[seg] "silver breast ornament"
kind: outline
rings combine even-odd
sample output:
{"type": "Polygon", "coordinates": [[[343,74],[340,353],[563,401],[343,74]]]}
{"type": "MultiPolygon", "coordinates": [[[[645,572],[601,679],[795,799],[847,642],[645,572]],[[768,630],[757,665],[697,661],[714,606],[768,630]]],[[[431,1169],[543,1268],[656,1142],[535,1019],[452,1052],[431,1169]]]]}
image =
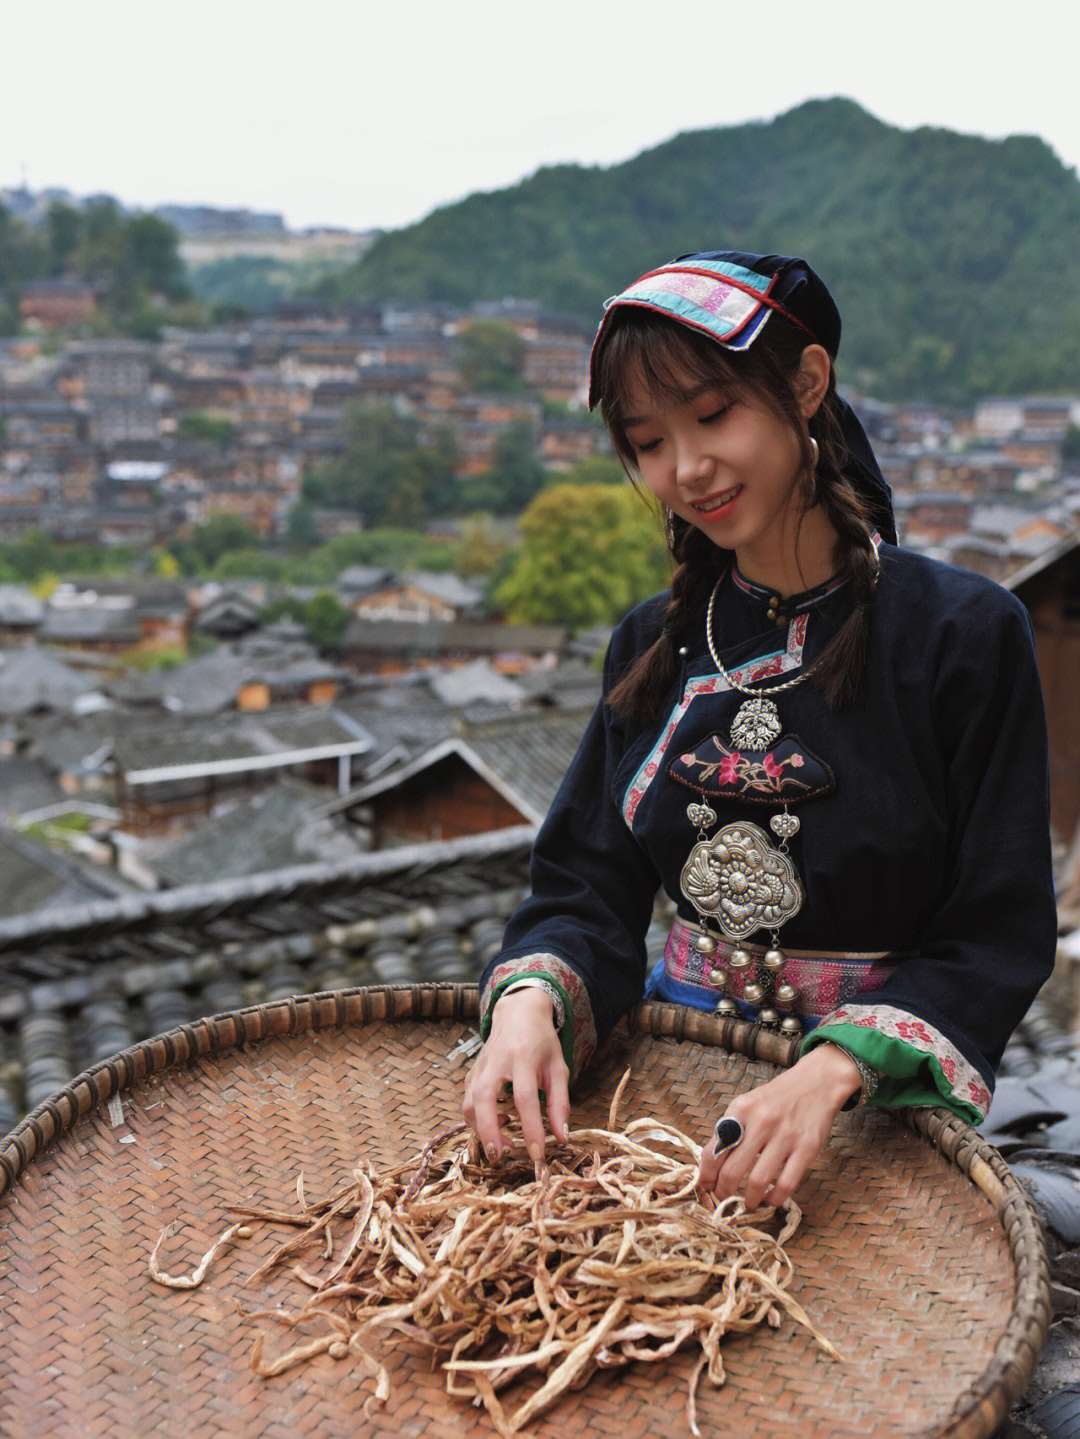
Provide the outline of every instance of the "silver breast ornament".
{"type": "Polygon", "coordinates": [[[725,935],[742,941],[760,927],[774,932],[799,912],[804,900],[803,887],[791,859],[784,851],[774,848],[765,832],[753,823],[739,822],[723,826],[710,837],[699,839],[690,851],[680,877],[682,891],[701,917],[714,917],[725,935]]]}

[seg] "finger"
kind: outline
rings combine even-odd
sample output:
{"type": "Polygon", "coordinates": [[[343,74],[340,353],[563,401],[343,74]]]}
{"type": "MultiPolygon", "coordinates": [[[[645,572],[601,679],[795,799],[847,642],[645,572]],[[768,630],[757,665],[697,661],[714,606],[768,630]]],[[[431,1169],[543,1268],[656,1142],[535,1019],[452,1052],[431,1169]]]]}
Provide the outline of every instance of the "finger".
{"type": "Polygon", "coordinates": [[[545,1133],[542,1118],[536,1076],[524,1069],[514,1073],[514,1102],[521,1122],[524,1141],[530,1156],[535,1163],[543,1157],[545,1146],[545,1133]]]}
{"type": "Polygon", "coordinates": [[[782,1170],[788,1157],[787,1152],[773,1143],[763,1149],[747,1175],[744,1194],[747,1208],[751,1210],[758,1208],[769,1195],[768,1202],[773,1203],[770,1193],[782,1170]]]}
{"type": "Polygon", "coordinates": [[[499,1079],[491,1079],[474,1071],[467,1082],[463,1110],[466,1120],[474,1130],[491,1163],[497,1161],[502,1152],[503,1146],[500,1134],[500,1119],[497,1101],[499,1086],[499,1079]]]}
{"type": "Polygon", "coordinates": [[[702,1167],[705,1186],[721,1197],[732,1195],[738,1191],[745,1177],[756,1161],[759,1152],[768,1137],[767,1132],[755,1125],[745,1131],[742,1139],[737,1146],[718,1156],[713,1155],[711,1144],[703,1155],[702,1167]]]}
{"type": "Polygon", "coordinates": [[[796,1150],[789,1156],[778,1177],[773,1183],[771,1191],[768,1195],[768,1202],[775,1206],[781,1205],[794,1194],[805,1178],[816,1156],[815,1153],[796,1150]]]}
{"type": "Polygon", "coordinates": [[[568,1083],[569,1071],[564,1063],[553,1063],[550,1067],[545,1079],[547,1095],[547,1114],[550,1127],[556,1138],[564,1144],[567,1139],[567,1129],[570,1113],[570,1104],[568,1092],[568,1083]]]}

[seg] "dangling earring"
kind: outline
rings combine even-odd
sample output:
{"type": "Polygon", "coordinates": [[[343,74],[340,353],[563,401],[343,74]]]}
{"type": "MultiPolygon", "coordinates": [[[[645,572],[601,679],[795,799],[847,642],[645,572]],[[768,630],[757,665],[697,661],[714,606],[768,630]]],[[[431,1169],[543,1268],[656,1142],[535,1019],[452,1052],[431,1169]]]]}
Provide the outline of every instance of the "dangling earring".
{"type": "Polygon", "coordinates": [[[812,434],[808,439],[812,461],[812,466],[809,481],[809,491],[808,508],[814,507],[818,500],[818,491],[817,468],[820,457],[820,446],[812,434]]]}
{"type": "Polygon", "coordinates": [[[667,544],[670,552],[674,555],[676,540],[674,525],[674,515],[672,511],[665,507],[664,511],[665,521],[665,532],[667,544]]]}

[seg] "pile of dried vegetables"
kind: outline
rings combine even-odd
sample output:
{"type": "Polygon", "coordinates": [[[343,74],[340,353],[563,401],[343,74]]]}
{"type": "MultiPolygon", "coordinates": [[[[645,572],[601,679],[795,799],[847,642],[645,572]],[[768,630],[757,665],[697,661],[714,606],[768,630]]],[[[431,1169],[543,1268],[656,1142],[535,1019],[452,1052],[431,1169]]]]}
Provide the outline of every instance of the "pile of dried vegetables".
{"type": "Polygon", "coordinates": [[[534,1166],[520,1146],[492,1168],[461,1125],[439,1135],[407,1163],[381,1171],[361,1159],[350,1183],[322,1203],[307,1204],[298,1184],[299,1214],[236,1207],[243,1220],[225,1232],[190,1276],[170,1277],[157,1266],[160,1237],[149,1262],[153,1279],[173,1287],[195,1287],[217,1253],[256,1220],[299,1226],[301,1232],[277,1248],[248,1278],[249,1285],[287,1262],[311,1294],[296,1310],[276,1309],[248,1317],[270,1318],[294,1328],[315,1321],[325,1330],[270,1361],[263,1357],[263,1337],[256,1339],[251,1364],[260,1375],[273,1376],[320,1353],[359,1358],[376,1378],[375,1400],[389,1397],[389,1374],[369,1348],[379,1330],[430,1346],[441,1356],[448,1392],[484,1404],[500,1434],[517,1434],[569,1388],[579,1388],[597,1368],[664,1359],[693,1341],[701,1348],[689,1382],[688,1421],[696,1435],[696,1393],[702,1373],[718,1386],[725,1380],[720,1348],[723,1335],[780,1323],[782,1309],[808,1328],[827,1353],[837,1353],[787,1291],[794,1269],[783,1247],[801,1221],[797,1205],[785,1204],[775,1238],[760,1227],[775,1211],[747,1214],[740,1199],[700,1198],[694,1189],[699,1147],[672,1127],[642,1118],[617,1131],[617,1107],[628,1074],[613,1098],[608,1128],[571,1130],[567,1144],[549,1143],[544,1163],[534,1166]],[[540,1383],[509,1412],[499,1394],[531,1376],[540,1383]],[[321,1251],[315,1261],[295,1262],[311,1250],[321,1251]]]}

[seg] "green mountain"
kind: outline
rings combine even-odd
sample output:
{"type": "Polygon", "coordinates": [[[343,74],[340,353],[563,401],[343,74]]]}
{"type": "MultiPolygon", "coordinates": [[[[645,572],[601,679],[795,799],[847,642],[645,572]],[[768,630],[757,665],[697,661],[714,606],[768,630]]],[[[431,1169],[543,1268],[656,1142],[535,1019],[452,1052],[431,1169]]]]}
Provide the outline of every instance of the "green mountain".
{"type": "Polygon", "coordinates": [[[401,230],[385,233],[333,286],[341,300],[414,299],[466,304],[481,298],[529,297],[596,322],[603,298],[650,266],[687,250],[723,248],[802,254],[832,288],[846,322],[840,376],[887,397],[958,401],[989,393],[1080,387],[1080,181],[1038,137],[1017,136],[998,142],[931,128],[904,131],[882,123],[849,100],[808,102],[772,121],[687,133],[607,170],[568,165],[544,169],[512,188],[469,197],[401,230]]]}

